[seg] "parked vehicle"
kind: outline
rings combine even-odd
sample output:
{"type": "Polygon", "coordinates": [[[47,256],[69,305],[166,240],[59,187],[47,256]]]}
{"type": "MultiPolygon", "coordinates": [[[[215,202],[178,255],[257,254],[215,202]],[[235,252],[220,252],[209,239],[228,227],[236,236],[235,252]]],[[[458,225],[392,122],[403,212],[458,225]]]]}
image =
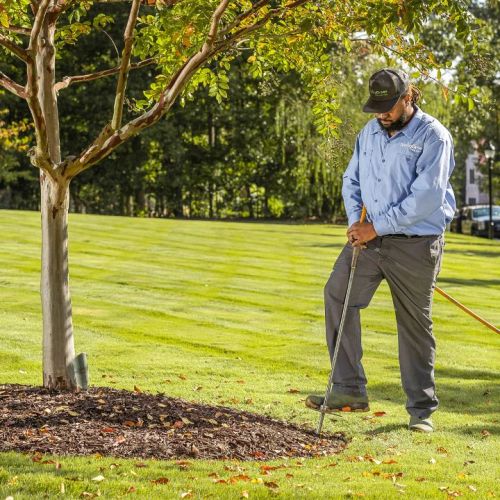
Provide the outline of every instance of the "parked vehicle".
{"type": "MultiPolygon", "coordinates": [[[[451,223],[450,231],[459,232],[466,234],[488,237],[489,233],[488,229],[489,225],[489,205],[475,205],[462,207],[451,223]]],[[[500,237],[500,206],[494,205],[492,208],[492,219],[494,227],[494,237],[496,238],[500,237]]]]}

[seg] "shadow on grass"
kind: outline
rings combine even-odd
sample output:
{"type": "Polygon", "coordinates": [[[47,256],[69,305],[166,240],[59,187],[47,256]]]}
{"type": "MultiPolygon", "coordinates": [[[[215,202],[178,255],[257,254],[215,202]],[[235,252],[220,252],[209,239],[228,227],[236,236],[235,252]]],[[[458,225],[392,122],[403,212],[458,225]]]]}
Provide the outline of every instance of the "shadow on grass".
{"type": "Polygon", "coordinates": [[[373,436],[386,433],[395,432],[403,429],[407,429],[407,422],[396,423],[379,426],[375,428],[367,430],[365,434],[369,436],[373,436]]]}
{"type": "Polygon", "coordinates": [[[436,377],[439,381],[440,378],[454,378],[470,380],[470,379],[477,380],[499,381],[499,376],[498,372],[488,370],[466,369],[451,367],[449,368],[436,368],[436,377]]]}
{"type": "Polygon", "coordinates": [[[302,247],[307,248],[336,248],[341,249],[345,246],[344,244],[330,243],[323,243],[325,244],[315,243],[317,244],[302,245],[302,247]]]}
{"type": "Polygon", "coordinates": [[[484,257],[488,258],[495,257],[500,257],[500,252],[498,251],[498,247],[492,246],[492,250],[478,250],[468,249],[464,250],[454,249],[450,249],[446,248],[445,253],[446,255],[451,254],[456,254],[466,258],[467,256],[474,257],[484,257]],[[497,251],[494,250],[496,247],[497,251]]]}
{"type": "MultiPolygon", "coordinates": [[[[492,388],[486,387],[483,380],[478,380],[474,386],[469,385],[466,387],[458,383],[447,383],[441,382],[438,374],[436,379],[437,393],[440,402],[439,406],[439,410],[453,412],[458,414],[466,412],[472,415],[483,415],[498,414],[500,409],[498,404],[493,404],[494,398],[492,388]]],[[[396,383],[387,383],[377,384],[372,386],[368,385],[368,393],[371,401],[383,402],[384,400],[388,400],[394,403],[400,403],[403,407],[406,403],[406,397],[400,385],[396,383]]]]}
{"type": "Polygon", "coordinates": [[[489,280],[481,279],[463,279],[444,277],[439,277],[439,284],[446,283],[460,285],[464,286],[485,287],[492,287],[500,285],[500,279],[493,279],[489,280]]]}
{"type": "Polygon", "coordinates": [[[479,438],[486,440],[492,436],[496,436],[500,435],[500,426],[497,424],[490,423],[482,425],[469,425],[468,415],[464,415],[463,420],[463,425],[457,425],[449,427],[445,430],[455,433],[459,433],[468,436],[479,438]]]}

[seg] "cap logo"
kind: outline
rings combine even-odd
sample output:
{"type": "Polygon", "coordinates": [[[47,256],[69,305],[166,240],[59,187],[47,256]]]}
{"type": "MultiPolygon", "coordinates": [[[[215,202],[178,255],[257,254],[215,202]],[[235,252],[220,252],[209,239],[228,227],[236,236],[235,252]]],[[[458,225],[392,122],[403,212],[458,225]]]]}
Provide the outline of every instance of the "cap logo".
{"type": "Polygon", "coordinates": [[[387,89],[381,90],[374,90],[372,89],[371,93],[378,96],[387,95],[388,95],[388,91],[387,89]]]}

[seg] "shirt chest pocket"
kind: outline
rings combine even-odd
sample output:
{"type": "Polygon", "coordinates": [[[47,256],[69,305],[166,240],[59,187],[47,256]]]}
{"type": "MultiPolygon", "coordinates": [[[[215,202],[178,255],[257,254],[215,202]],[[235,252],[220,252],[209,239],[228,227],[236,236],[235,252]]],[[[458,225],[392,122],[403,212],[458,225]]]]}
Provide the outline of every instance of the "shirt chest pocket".
{"type": "Polygon", "coordinates": [[[405,167],[409,170],[418,173],[422,170],[422,166],[419,164],[418,159],[420,157],[420,153],[414,152],[410,150],[405,150],[400,152],[396,157],[397,162],[401,167],[405,167]]]}
{"type": "Polygon", "coordinates": [[[372,158],[373,148],[371,147],[363,147],[365,148],[361,148],[359,158],[360,168],[365,172],[366,172],[370,164],[372,158]]]}

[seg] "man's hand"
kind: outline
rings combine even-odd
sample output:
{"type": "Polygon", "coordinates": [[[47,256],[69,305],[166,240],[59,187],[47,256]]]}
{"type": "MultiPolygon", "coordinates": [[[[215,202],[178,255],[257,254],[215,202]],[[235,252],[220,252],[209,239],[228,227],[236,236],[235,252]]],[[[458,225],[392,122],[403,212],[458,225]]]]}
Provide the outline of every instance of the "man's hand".
{"type": "Polygon", "coordinates": [[[366,242],[367,242],[377,237],[377,234],[374,228],[372,223],[361,223],[357,222],[350,226],[347,232],[348,239],[352,246],[364,246],[366,242]]]}

